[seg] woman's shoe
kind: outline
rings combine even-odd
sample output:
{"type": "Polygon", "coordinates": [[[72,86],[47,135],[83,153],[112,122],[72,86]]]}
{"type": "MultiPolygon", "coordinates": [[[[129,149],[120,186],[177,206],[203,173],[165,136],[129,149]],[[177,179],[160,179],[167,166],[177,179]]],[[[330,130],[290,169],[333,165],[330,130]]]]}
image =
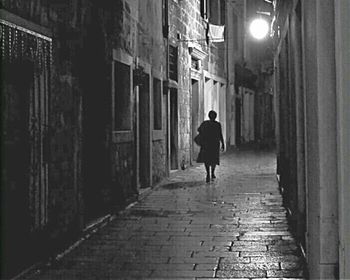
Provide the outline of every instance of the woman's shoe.
{"type": "Polygon", "coordinates": [[[210,182],[210,176],[208,174],[206,177],[206,181],[207,183],[210,182]]]}

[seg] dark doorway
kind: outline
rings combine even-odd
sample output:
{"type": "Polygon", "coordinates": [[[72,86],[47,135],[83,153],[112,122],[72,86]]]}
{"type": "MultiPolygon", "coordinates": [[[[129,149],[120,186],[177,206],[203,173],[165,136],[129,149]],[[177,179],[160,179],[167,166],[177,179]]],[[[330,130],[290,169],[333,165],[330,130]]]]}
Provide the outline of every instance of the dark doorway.
{"type": "MultiPolygon", "coordinates": [[[[192,79],[192,129],[192,140],[196,136],[198,132],[198,128],[200,124],[199,117],[199,84],[198,80],[196,80],[192,79]]],[[[197,158],[200,149],[198,145],[197,145],[192,141],[191,141],[192,145],[192,159],[194,162],[197,158]]]]}
{"type": "Polygon", "coordinates": [[[140,180],[140,187],[143,188],[150,187],[150,179],[151,173],[150,156],[151,158],[150,149],[151,134],[150,125],[150,88],[149,75],[145,73],[142,80],[142,83],[139,87],[139,143],[138,148],[139,146],[140,168],[140,174],[139,172],[140,180]]]}
{"type": "Polygon", "coordinates": [[[175,170],[178,169],[178,96],[177,89],[170,89],[170,166],[171,170],[175,170]]]}
{"type": "Polygon", "coordinates": [[[84,214],[86,222],[90,221],[105,214],[111,206],[110,184],[110,170],[109,145],[107,135],[110,129],[111,113],[110,109],[111,100],[110,89],[107,78],[109,73],[106,61],[104,56],[105,50],[104,40],[105,39],[97,21],[94,19],[89,27],[82,52],[82,60],[80,63],[81,83],[83,90],[83,109],[82,166],[82,170],[84,194],[84,214]]]}
{"type": "Polygon", "coordinates": [[[236,144],[237,146],[241,144],[241,136],[242,138],[241,131],[241,119],[242,103],[240,98],[236,98],[235,106],[236,122],[236,144]]]}
{"type": "Polygon", "coordinates": [[[167,176],[169,175],[170,167],[170,151],[169,146],[170,142],[169,135],[169,124],[170,120],[169,111],[169,95],[168,88],[165,86],[163,86],[163,112],[165,112],[164,117],[165,133],[166,153],[166,164],[165,168],[167,176]]]}
{"type": "Polygon", "coordinates": [[[34,67],[30,62],[18,61],[20,62],[2,64],[1,68],[7,71],[2,71],[1,90],[1,124],[2,128],[1,149],[1,169],[2,173],[1,178],[1,207],[1,278],[4,279],[20,271],[26,266],[28,261],[34,254],[30,247],[30,223],[29,200],[29,191],[30,179],[29,175],[30,167],[30,133],[29,114],[31,90],[33,87],[34,67]]]}

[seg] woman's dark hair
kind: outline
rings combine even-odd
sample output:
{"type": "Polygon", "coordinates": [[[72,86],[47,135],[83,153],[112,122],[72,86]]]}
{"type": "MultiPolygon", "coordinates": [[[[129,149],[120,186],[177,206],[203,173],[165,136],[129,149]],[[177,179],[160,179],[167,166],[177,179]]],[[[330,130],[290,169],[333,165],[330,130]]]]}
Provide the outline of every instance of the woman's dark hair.
{"type": "Polygon", "coordinates": [[[217,116],[217,113],[215,111],[211,110],[208,114],[209,119],[211,120],[215,120],[217,116]]]}

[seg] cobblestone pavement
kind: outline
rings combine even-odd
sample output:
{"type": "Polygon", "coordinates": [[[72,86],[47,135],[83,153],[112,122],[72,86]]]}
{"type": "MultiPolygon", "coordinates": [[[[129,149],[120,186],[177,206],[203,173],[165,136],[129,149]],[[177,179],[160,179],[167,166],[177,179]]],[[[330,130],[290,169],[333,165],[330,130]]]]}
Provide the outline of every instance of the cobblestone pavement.
{"type": "Polygon", "coordinates": [[[267,279],[303,279],[303,262],[295,242],[289,230],[285,210],[282,205],[282,200],[275,177],[275,156],[270,152],[234,151],[223,155],[221,164],[217,169],[217,179],[209,183],[205,183],[205,172],[203,166],[195,166],[186,170],[173,173],[165,183],[155,189],[143,199],[128,209],[67,255],[56,265],[37,273],[30,279],[170,279],[267,279]]]}

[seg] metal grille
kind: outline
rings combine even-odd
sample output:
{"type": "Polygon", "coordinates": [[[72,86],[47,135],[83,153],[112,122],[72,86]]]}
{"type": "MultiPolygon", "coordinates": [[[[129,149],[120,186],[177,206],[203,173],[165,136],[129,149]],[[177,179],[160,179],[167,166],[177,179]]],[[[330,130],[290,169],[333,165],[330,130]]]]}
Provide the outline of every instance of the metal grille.
{"type": "Polygon", "coordinates": [[[191,60],[191,68],[197,70],[199,70],[199,60],[196,59],[192,57],[191,60]]]}
{"type": "Polygon", "coordinates": [[[178,48],[170,45],[169,48],[169,76],[171,80],[178,81],[178,65],[177,67],[178,59],[178,48]]]}
{"type": "MultiPolygon", "coordinates": [[[[12,76],[12,83],[23,83],[23,77],[21,74],[25,65],[30,65],[26,70],[26,77],[29,88],[25,91],[29,95],[20,97],[28,101],[28,108],[29,115],[25,129],[28,130],[29,140],[29,188],[28,197],[24,197],[27,202],[30,220],[29,222],[31,232],[41,228],[48,222],[48,165],[47,161],[48,157],[48,134],[49,112],[49,103],[50,83],[52,56],[52,39],[48,37],[2,19],[0,21],[0,29],[1,59],[6,72],[6,66],[18,70],[18,74],[12,76]]],[[[11,102],[11,95],[7,95],[7,102],[11,102]]]]}

